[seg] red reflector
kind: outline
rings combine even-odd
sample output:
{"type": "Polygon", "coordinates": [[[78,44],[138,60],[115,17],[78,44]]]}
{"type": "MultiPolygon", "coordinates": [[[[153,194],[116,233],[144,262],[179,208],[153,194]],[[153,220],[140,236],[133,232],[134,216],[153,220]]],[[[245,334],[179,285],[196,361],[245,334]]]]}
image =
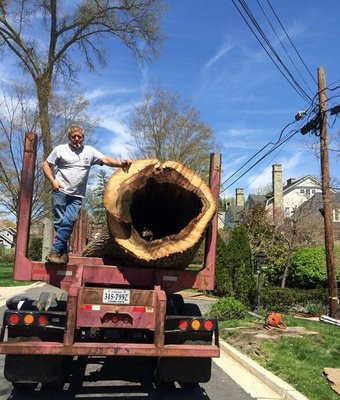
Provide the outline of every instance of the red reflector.
{"type": "Polygon", "coordinates": [[[87,310],[87,311],[92,310],[92,305],[90,304],[85,304],[81,306],[82,309],[87,310]]]}
{"type": "Polygon", "coordinates": [[[146,307],[144,306],[137,306],[133,307],[133,312],[146,312],[146,307]]]}
{"type": "Polygon", "coordinates": [[[186,330],[187,330],[188,326],[188,321],[186,320],[180,320],[178,323],[178,328],[183,331],[186,330]]]}
{"type": "Polygon", "coordinates": [[[41,325],[47,325],[49,322],[48,316],[44,314],[40,314],[42,315],[39,315],[38,320],[38,324],[41,325]]]}
{"type": "Polygon", "coordinates": [[[8,323],[12,325],[17,325],[19,323],[20,319],[19,315],[15,313],[11,314],[7,317],[7,319],[8,323]]]}
{"type": "Polygon", "coordinates": [[[119,317],[116,315],[115,314],[112,318],[112,321],[113,323],[117,323],[119,321],[119,317]]]}
{"type": "Polygon", "coordinates": [[[107,315],[105,315],[102,320],[102,323],[108,323],[110,320],[109,316],[107,315]]]}
{"type": "Polygon", "coordinates": [[[129,317],[128,316],[124,316],[122,319],[122,321],[124,324],[128,324],[130,321],[129,322],[129,317]]]}
{"type": "Polygon", "coordinates": [[[209,320],[205,320],[203,324],[205,330],[209,331],[213,330],[214,326],[214,325],[213,321],[208,319],[209,320]]]}

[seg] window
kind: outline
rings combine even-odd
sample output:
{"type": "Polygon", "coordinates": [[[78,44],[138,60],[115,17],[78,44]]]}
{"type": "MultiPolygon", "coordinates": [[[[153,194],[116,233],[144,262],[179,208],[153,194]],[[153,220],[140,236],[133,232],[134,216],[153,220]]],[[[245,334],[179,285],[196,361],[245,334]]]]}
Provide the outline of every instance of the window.
{"type": "Polygon", "coordinates": [[[305,190],[304,189],[300,189],[300,193],[304,194],[305,190]]]}
{"type": "Polygon", "coordinates": [[[333,212],[333,221],[337,221],[336,222],[340,221],[340,209],[334,209],[333,212]]]}
{"type": "Polygon", "coordinates": [[[316,189],[312,189],[311,191],[313,195],[314,194],[316,193],[316,189]]]}
{"type": "Polygon", "coordinates": [[[291,216],[290,215],[290,207],[285,207],[284,210],[284,215],[287,217],[291,216]]]}

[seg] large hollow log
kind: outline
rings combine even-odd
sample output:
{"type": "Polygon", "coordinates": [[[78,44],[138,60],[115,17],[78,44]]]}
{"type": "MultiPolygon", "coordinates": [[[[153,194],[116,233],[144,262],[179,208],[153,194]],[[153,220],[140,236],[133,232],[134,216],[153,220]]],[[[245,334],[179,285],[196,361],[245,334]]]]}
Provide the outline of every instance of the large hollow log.
{"type": "Polygon", "coordinates": [[[128,172],[119,169],[112,175],[106,186],[104,196],[104,205],[107,211],[107,225],[98,238],[93,241],[85,248],[83,255],[117,259],[130,266],[144,266],[158,268],[167,268],[182,269],[186,268],[194,256],[202,240],[206,229],[215,212],[216,208],[210,189],[200,177],[179,162],[169,161],[162,164],[156,159],[134,160],[128,172]]]}

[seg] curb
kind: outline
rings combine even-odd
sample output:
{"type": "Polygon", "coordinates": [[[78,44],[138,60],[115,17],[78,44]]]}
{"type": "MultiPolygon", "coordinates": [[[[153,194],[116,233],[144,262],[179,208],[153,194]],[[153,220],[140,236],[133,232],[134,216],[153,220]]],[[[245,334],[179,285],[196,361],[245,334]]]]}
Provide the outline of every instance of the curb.
{"type": "Polygon", "coordinates": [[[250,358],[243,354],[227,343],[221,339],[219,341],[221,350],[228,354],[232,358],[260,380],[284,399],[291,400],[308,400],[308,398],[298,391],[293,387],[275,375],[258,364],[250,358]]]}

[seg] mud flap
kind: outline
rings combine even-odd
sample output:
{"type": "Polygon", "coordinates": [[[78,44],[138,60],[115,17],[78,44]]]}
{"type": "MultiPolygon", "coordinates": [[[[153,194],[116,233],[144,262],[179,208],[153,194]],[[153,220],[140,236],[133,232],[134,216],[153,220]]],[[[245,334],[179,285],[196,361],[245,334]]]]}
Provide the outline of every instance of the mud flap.
{"type": "Polygon", "coordinates": [[[164,357],[159,359],[155,375],[155,380],[162,383],[170,382],[191,383],[201,383],[208,382],[211,377],[211,358],[201,357],[164,357]]]}
{"type": "Polygon", "coordinates": [[[49,385],[62,386],[65,378],[64,369],[64,356],[30,355],[6,355],[5,359],[4,374],[5,378],[12,383],[30,383],[35,382],[49,385]]]}

